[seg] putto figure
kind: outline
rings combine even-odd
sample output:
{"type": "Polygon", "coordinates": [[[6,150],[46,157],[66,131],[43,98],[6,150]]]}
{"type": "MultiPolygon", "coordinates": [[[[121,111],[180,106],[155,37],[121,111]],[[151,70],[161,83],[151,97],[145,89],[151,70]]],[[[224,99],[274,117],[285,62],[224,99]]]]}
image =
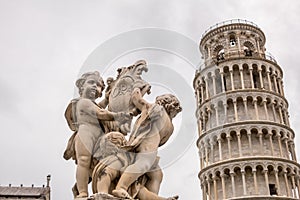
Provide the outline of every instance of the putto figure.
{"type": "Polygon", "coordinates": [[[71,129],[75,131],[75,133],[71,138],[64,156],[68,160],[71,156],[75,159],[77,164],[76,177],[76,184],[73,190],[77,197],[88,197],[88,185],[92,163],[92,159],[96,142],[104,133],[103,121],[109,121],[125,119],[126,117],[130,118],[130,116],[123,113],[114,113],[101,108],[95,102],[96,99],[102,95],[102,92],[105,86],[99,72],[89,72],[84,74],[75,82],[79,90],[80,98],[73,99],[66,110],[66,118],[71,129]]]}
{"type": "Polygon", "coordinates": [[[116,78],[109,77],[107,81],[108,87],[105,91],[105,97],[98,104],[94,101],[101,96],[105,86],[99,72],[89,72],[84,74],[75,82],[79,90],[80,97],[72,100],[66,110],[65,115],[69,126],[74,133],[69,140],[64,156],[65,159],[73,158],[76,162],[77,166],[76,175],[76,183],[73,188],[73,193],[75,199],[109,199],[132,199],[137,198],[141,200],[176,200],[179,196],[165,198],[158,195],[162,178],[162,171],[159,165],[159,158],[157,154],[158,148],[167,142],[174,130],[172,120],[182,109],[179,101],[174,95],[170,94],[161,95],[157,97],[155,103],[150,103],[145,100],[143,96],[150,93],[151,85],[141,78],[142,73],[148,71],[147,64],[143,59],[128,67],[123,67],[118,70],[118,74],[116,78]],[[88,182],[92,182],[93,196],[88,198],[88,182]],[[131,123],[133,116],[137,118],[131,131],[131,123]],[[130,134],[128,142],[124,136],[130,134]]]}

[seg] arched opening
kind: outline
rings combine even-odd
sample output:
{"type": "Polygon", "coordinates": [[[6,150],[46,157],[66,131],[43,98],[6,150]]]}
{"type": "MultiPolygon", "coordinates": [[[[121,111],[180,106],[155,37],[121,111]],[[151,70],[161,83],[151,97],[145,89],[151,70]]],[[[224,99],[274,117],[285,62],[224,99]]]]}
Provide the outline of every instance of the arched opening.
{"type": "Polygon", "coordinates": [[[230,47],[234,47],[238,44],[237,43],[236,37],[234,33],[231,33],[229,36],[229,43],[230,47]]]}
{"type": "Polygon", "coordinates": [[[222,125],[226,123],[225,120],[226,119],[225,115],[224,106],[222,101],[218,101],[217,105],[218,109],[218,117],[219,125],[222,125]]]}
{"type": "Polygon", "coordinates": [[[213,52],[213,56],[218,60],[216,61],[220,61],[225,59],[224,54],[225,54],[224,47],[223,45],[219,45],[215,47],[213,52]]]}
{"type": "Polygon", "coordinates": [[[239,157],[239,151],[238,140],[237,136],[238,138],[236,131],[232,131],[230,132],[231,140],[231,154],[233,158],[235,158],[239,157]]]}
{"type": "Polygon", "coordinates": [[[250,156],[251,154],[251,150],[249,146],[249,143],[247,131],[246,129],[242,129],[240,132],[241,139],[241,143],[242,155],[245,156],[250,156]]]}
{"type": "Polygon", "coordinates": [[[218,69],[215,70],[215,74],[216,88],[216,94],[218,94],[222,92],[222,83],[221,76],[218,69]]]}
{"type": "Polygon", "coordinates": [[[235,180],[236,196],[238,197],[243,196],[243,183],[241,169],[240,167],[236,167],[234,168],[235,178],[234,176],[235,180]]]}
{"type": "Polygon", "coordinates": [[[258,130],[256,128],[252,128],[250,132],[251,132],[251,139],[252,143],[253,153],[254,156],[261,155],[260,148],[261,150],[260,143],[258,134],[258,130]]]}
{"type": "Polygon", "coordinates": [[[252,120],[256,119],[256,113],[254,105],[253,98],[252,96],[248,96],[246,100],[247,100],[248,117],[248,120],[252,120]]]}
{"type": "MultiPolygon", "coordinates": [[[[257,183],[261,183],[265,183],[264,170],[263,166],[262,165],[258,165],[257,167],[256,165],[256,177],[257,183]]],[[[260,195],[268,195],[267,191],[266,193],[266,188],[265,184],[261,185],[263,186],[257,188],[259,196],[260,195]]]]}
{"type": "Polygon", "coordinates": [[[245,56],[252,56],[255,49],[254,45],[251,43],[253,42],[247,41],[245,43],[244,41],[243,48],[245,56]]]}
{"type": "Polygon", "coordinates": [[[255,88],[260,88],[260,84],[258,68],[256,64],[255,63],[252,67],[253,69],[252,76],[254,87],[255,88]]]}
{"type": "Polygon", "coordinates": [[[225,92],[226,91],[232,90],[231,85],[231,80],[230,75],[229,68],[230,67],[226,66],[223,68],[224,75],[223,79],[225,92]]]}
{"type": "Polygon", "coordinates": [[[243,99],[242,97],[238,97],[236,100],[237,107],[238,121],[242,121],[247,119],[247,117],[244,104],[243,99]]]}
{"type": "Polygon", "coordinates": [[[241,77],[240,76],[239,66],[235,64],[232,68],[233,68],[233,76],[234,88],[237,89],[242,89],[241,77]]]}
{"type": "Polygon", "coordinates": [[[258,96],[257,99],[257,103],[258,119],[261,120],[266,120],[266,114],[264,106],[263,98],[260,96],[258,96]]]}
{"type": "Polygon", "coordinates": [[[234,106],[233,101],[232,99],[228,99],[227,102],[227,122],[230,123],[235,122],[235,117],[234,106]]]}

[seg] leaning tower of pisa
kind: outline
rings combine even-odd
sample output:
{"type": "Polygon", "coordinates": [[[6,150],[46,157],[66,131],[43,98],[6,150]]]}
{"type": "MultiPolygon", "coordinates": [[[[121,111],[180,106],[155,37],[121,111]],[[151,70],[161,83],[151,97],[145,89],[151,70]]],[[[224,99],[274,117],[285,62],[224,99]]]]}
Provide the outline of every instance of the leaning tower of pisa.
{"type": "Polygon", "coordinates": [[[300,199],[300,167],[296,159],[294,139],[295,135],[289,124],[288,103],[284,95],[282,78],[283,74],[281,68],[273,57],[266,53],[265,45],[266,39],[264,33],[256,24],[243,20],[231,20],[214,25],[202,35],[199,47],[205,63],[197,70],[193,84],[197,101],[197,109],[196,113],[199,138],[197,142],[200,158],[200,168],[199,177],[204,200],[235,199],[241,199],[245,200],[252,199],[300,199]]]}

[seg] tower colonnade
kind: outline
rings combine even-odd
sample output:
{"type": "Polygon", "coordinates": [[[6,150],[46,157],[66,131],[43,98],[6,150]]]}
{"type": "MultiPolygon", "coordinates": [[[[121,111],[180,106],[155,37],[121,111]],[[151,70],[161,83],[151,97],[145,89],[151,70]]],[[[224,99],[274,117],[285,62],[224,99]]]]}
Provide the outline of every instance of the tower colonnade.
{"type": "Polygon", "coordinates": [[[290,127],[288,107],[288,102],[284,95],[283,76],[282,70],[275,59],[266,52],[265,45],[266,39],[264,34],[258,26],[251,22],[243,20],[231,20],[213,26],[202,35],[199,48],[205,63],[196,71],[193,83],[197,105],[196,116],[198,127],[198,135],[197,146],[199,150],[200,166],[199,178],[204,200],[241,199],[264,199],[268,200],[275,199],[300,199],[300,166],[297,162],[294,139],[296,134],[290,127]]]}

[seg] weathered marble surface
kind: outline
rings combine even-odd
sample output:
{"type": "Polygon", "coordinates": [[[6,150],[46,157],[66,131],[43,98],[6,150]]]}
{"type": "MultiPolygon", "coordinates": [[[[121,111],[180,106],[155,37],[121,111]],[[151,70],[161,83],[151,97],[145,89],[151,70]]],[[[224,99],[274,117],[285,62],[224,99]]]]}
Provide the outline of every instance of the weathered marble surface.
{"type": "Polygon", "coordinates": [[[107,80],[107,89],[99,72],[88,72],[83,74],[76,82],[79,91],[80,97],[72,100],[66,110],[65,114],[69,127],[74,132],[70,139],[66,150],[64,154],[65,159],[73,158],[76,162],[77,166],[76,175],[76,182],[72,190],[76,200],[95,200],[110,199],[114,200],[131,199],[137,198],[141,200],[174,200],[179,198],[177,196],[165,198],[158,195],[163,176],[161,168],[159,166],[158,148],[166,143],[173,133],[174,128],[172,120],[182,109],[179,101],[174,95],[170,94],[159,95],[154,102],[149,102],[144,99],[144,95],[149,94],[152,86],[141,78],[142,73],[148,71],[147,65],[145,61],[141,60],[128,67],[123,67],[117,70],[118,74],[116,78],[109,77],[107,80]],[[91,182],[94,195],[88,198],[88,183],[91,182]],[[131,124],[133,117],[137,117],[132,129],[131,124]],[[98,100],[102,95],[102,91],[105,91],[104,99],[98,100]],[[129,139],[124,138],[129,133],[129,139]]]}

